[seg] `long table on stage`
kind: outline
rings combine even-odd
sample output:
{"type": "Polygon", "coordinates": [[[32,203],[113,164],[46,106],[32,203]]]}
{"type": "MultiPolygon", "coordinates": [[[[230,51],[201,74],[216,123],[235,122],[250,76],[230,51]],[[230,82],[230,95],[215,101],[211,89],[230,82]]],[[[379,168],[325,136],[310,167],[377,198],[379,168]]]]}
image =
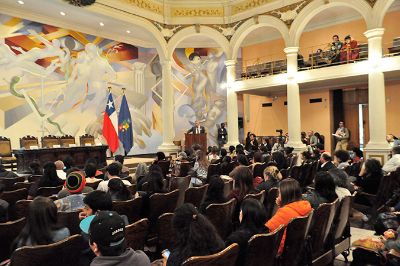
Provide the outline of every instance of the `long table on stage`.
{"type": "Polygon", "coordinates": [[[71,147],[55,148],[25,149],[13,150],[13,153],[17,160],[17,172],[20,173],[27,171],[29,171],[29,165],[33,160],[37,160],[43,165],[49,161],[63,160],[68,156],[72,157],[77,167],[83,167],[85,163],[88,158],[95,158],[98,162],[99,166],[106,166],[106,152],[109,146],[105,145],[100,145],[98,146],[81,146],[71,147]]]}

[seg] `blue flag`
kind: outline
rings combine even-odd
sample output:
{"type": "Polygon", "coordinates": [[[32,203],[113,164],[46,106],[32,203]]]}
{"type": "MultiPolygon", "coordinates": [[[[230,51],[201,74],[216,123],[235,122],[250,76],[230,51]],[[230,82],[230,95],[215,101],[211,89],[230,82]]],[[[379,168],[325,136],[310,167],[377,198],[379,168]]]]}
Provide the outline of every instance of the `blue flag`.
{"type": "Polygon", "coordinates": [[[133,138],[132,123],[131,116],[128,104],[125,96],[124,94],[122,98],[120,110],[118,118],[118,135],[120,140],[123,145],[125,152],[128,153],[131,149],[133,146],[133,138]]]}

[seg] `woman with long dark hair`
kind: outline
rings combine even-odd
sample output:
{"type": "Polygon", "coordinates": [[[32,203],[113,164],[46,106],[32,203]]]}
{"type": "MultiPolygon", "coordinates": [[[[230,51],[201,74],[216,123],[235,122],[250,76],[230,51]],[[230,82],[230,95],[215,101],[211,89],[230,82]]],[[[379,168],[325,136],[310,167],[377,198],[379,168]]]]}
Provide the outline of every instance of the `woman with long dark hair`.
{"type": "Polygon", "coordinates": [[[32,201],[29,205],[27,220],[24,228],[14,242],[13,246],[13,250],[23,246],[45,245],[60,241],[70,236],[68,228],[57,226],[57,208],[53,201],[49,198],[39,196],[32,201]]]}
{"type": "MultiPolygon", "coordinates": [[[[374,159],[367,159],[361,168],[360,175],[355,182],[355,189],[374,195],[377,194],[381,180],[383,177],[382,165],[378,160],[374,159]]],[[[369,206],[371,205],[370,201],[364,196],[357,193],[354,199],[356,203],[369,206]]]]}
{"type": "Polygon", "coordinates": [[[224,195],[224,182],[222,178],[218,175],[214,175],[210,177],[210,179],[209,184],[205,198],[200,207],[200,211],[201,213],[205,213],[205,211],[208,205],[215,203],[225,203],[226,199],[224,195]]]}
{"type": "Polygon", "coordinates": [[[109,189],[108,192],[110,195],[113,201],[124,201],[132,199],[132,194],[129,189],[125,185],[121,179],[117,178],[114,178],[110,180],[108,184],[109,189]]]}
{"type": "Polygon", "coordinates": [[[235,183],[236,189],[233,190],[228,197],[228,199],[235,198],[237,201],[239,206],[241,204],[240,203],[247,194],[251,194],[259,192],[255,188],[254,190],[253,181],[253,177],[251,172],[249,168],[247,167],[239,167],[235,176],[235,183]]]}
{"type": "Polygon", "coordinates": [[[41,187],[56,187],[62,185],[63,185],[64,181],[58,177],[55,164],[53,162],[49,162],[44,165],[43,170],[44,168],[43,176],[34,183],[31,187],[28,194],[28,199],[32,199],[36,196],[37,190],[41,187]]]}
{"type": "Polygon", "coordinates": [[[318,172],[315,178],[315,189],[309,193],[306,194],[305,199],[309,201],[313,209],[317,209],[320,204],[325,203],[330,203],[336,200],[338,197],[336,193],[336,186],[333,177],[327,172],[318,172]]]}
{"type": "Polygon", "coordinates": [[[225,242],[227,247],[228,246],[233,243],[238,243],[240,247],[240,251],[238,259],[235,265],[244,265],[247,246],[249,240],[253,235],[258,234],[268,233],[268,229],[265,227],[266,217],[266,212],[264,207],[258,200],[252,199],[247,199],[242,202],[240,211],[239,216],[240,225],[238,229],[229,236],[225,242]]]}
{"type": "Polygon", "coordinates": [[[187,259],[193,256],[204,256],[216,253],[224,249],[224,243],[218,234],[215,228],[209,220],[203,215],[191,204],[186,203],[177,209],[175,211],[172,223],[176,238],[176,245],[167,260],[166,265],[169,266],[177,266],[182,264],[187,259]]]}

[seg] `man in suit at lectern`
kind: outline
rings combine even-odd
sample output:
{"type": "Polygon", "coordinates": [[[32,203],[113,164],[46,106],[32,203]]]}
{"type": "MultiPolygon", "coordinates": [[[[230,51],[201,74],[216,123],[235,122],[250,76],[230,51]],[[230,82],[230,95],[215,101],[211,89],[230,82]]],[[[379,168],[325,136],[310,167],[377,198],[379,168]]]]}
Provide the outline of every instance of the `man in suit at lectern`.
{"type": "Polygon", "coordinates": [[[205,128],[202,126],[200,126],[200,122],[197,120],[195,122],[195,126],[194,126],[187,131],[187,133],[200,134],[205,133],[205,128]]]}

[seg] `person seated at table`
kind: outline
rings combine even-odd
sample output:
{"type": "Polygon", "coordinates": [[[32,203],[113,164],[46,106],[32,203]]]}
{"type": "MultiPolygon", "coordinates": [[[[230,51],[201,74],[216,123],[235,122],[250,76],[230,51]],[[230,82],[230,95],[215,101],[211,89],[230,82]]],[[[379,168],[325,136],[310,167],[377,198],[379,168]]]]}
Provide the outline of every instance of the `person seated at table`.
{"type": "Polygon", "coordinates": [[[44,165],[44,172],[42,176],[30,187],[28,194],[28,200],[29,200],[33,199],[36,195],[38,189],[42,187],[55,187],[63,185],[64,181],[58,177],[55,164],[53,162],[49,162],[44,165]]]}
{"type": "Polygon", "coordinates": [[[64,168],[65,168],[63,161],[59,160],[58,160],[53,163],[56,165],[56,169],[58,177],[63,180],[67,179],[66,178],[66,172],[64,172],[64,168]]]}
{"type": "Polygon", "coordinates": [[[340,60],[343,62],[353,61],[359,58],[359,50],[357,41],[353,40],[352,39],[350,35],[347,35],[345,38],[345,42],[340,52],[340,60]]]}
{"type": "MultiPolygon", "coordinates": [[[[108,192],[108,184],[111,179],[116,178],[120,179],[120,174],[122,167],[122,165],[118,162],[114,162],[112,163],[106,167],[107,179],[109,180],[105,180],[99,183],[97,190],[108,192]]],[[[127,180],[122,180],[125,185],[127,186],[131,186],[132,184],[127,180]]]]}
{"type": "Polygon", "coordinates": [[[114,157],[114,161],[117,162],[118,162],[122,165],[121,176],[121,177],[125,176],[129,176],[129,169],[128,167],[124,165],[124,156],[120,155],[115,155],[114,157]]]}
{"type": "Polygon", "coordinates": [[[58,211],[76,211],[80,209],[84,208],[84,204],[83,200],[85,196],[83,193],[89,193],[93,191],[93,189],[85,186],[86,184],[86,179],[82,172],[71,172],[67,177],[65,183],[65,188],[58,193],[58,200],[55,201],[58,211]]]}

